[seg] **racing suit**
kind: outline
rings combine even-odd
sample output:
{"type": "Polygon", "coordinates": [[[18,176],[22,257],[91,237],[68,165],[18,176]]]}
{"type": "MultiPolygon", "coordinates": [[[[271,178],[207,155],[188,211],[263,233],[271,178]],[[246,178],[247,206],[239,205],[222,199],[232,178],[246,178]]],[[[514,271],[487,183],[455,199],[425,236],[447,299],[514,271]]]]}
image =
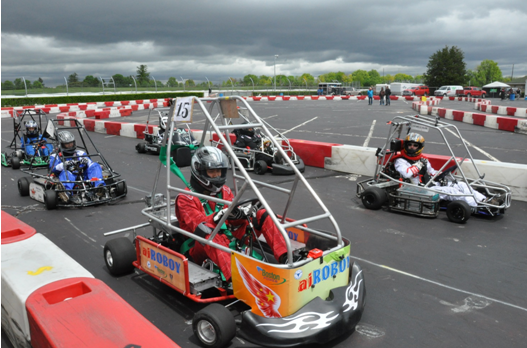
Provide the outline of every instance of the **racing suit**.
{"type": "MultiPolygon", "coordinates": [[[[34,136],[30,136],[27,135],[23,137],[23,141],[21,144],[21,149],[25,151],[26,155],[31,156],[35,156],[35,149],[34,145],[41,141],[45,142],[48,140],[41,135],[34,136]]],[[[47,144],[39,146],[40,154],[42,156],[49,156],[53,152],[53,148],[52,144],[47,144]]]]}
{"type": "MultiPolygon", "coordinates": [[[[450,196],[457,194],[465,194],[472,195],[472,194],[468,186],[465,182],[450,182],[448,186],[441,186],[438,182],[429,186],[433,189],[444,193],[439,195],[441,200],[447,200],[451,201],[456,200],[463,200],[468,203],[472,207],[477,207],[477,202],[484,201],[486,197],[478,191],[473,190],[476,200],[474,200],[473,196],[450,196]]],[[[421,181],[420,169],[418,169],[415,165],[419,160],[415,161],[411,161],[403,157],[398,157],[394,163],[395,169],[400,173],[403,178],[408,179],[414,184],[418,185],[421,181]]],[[[438,172],[433,168],[428,160],[426,160],[426,172],[431,176],[435,175],[438,172]]]]}
{"type": "MultiPolygon", "coordinates": [[[[98,163],[94,162],[87,156],[86,152],[79,150],[75,150],[75,154],[71,158],[67,157],[66,161],[71,160],[79,161],[84,158],[86,163],[80,165],[85,168],[82,179],[91,181],[95,187],[99,187],[101,185],[105,186],[102,175],[102,171],[101,167],[98,163]]],[[[76,181],[76,178],[79,173],[73,173],[69,170],[65,166],[61,159],[61,157],[56,154],[51,154],[49,162],[49,167],[52,168],[52,174],[56,175],[63,184],[65,189],[69,191],[73,189],[75,184],[67,181],[76,181]]]]}
{"type": "MultiPolygon", "coordinates": [[[[176,200],[176,205],[175,212],[181,228],[187,231],[194,232],[200,223],[204,222],[207,227],[214,228],[217,224],[213,221],[214,213],[224,208],[212,201],[202,203],[199,198],[191,195],[183,194],[179,194],[176,200]]],[[[256,214],[256,223],[253,222],[255,232],[257,236],[263,234],[269,246],[272,248],[275,259],[278,260],[288,251],[284,240],[278,229],[270,218],[267,218],[266,209],[259,209],[256,214]]],[[[196,242],[189,252],[195,263],[200,264],[207,258],[211,259],[221,270],[226,280],[230,282],[231,276],[231,258],[230,254],[214,247],[196,242]]],[[[231,221],[227,220],[226,223],[234,238],[239,240],[244,237],[248,223],[247,219],[231,221]]],[[[214,237],[213,241],[218,244],[229,247],[230,240],[225,234],[220,232],[214,237]]],[[[224,185],[218,197],[228,201],[232,201],[234,197],[230,188],[224,185]]]]}

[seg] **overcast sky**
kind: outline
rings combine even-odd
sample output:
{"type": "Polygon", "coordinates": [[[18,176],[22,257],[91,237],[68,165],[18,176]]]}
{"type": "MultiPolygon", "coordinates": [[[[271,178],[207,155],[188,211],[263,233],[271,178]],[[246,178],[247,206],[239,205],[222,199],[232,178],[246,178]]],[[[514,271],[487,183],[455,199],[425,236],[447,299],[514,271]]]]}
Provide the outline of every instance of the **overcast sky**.
{"type": "Polygon", "coordinates": [[[208,79],[214,82],[226,80],[230,77],[240,78],[248,74],[272,76],[275,56],[277,74],[296,75],[309,73],[315,76],[333,71],[342,71],[348,74],[358,69],[383,71],[387,74],[405,73],[415,75],[424,73],[430,56],[446,46],[457,46],[464,52],[467,68],[474,69],[484,58],[496,61],[505,76],[510,76],[514,63],[514,77],[527,75],[527,0],[400,1],[248,0],[103,0],[76,1],[72,0],[1,0],[1,80],[12,80],[23,76],[31,82],[41,77],[49,87],[63,82],[65,77],[75,72],[82,78],[87,75],[107,77],[116,74],[135,75],[139,64],[146,64],[152,77],[165,82],[171,76],[199,81],[208,79]]]}

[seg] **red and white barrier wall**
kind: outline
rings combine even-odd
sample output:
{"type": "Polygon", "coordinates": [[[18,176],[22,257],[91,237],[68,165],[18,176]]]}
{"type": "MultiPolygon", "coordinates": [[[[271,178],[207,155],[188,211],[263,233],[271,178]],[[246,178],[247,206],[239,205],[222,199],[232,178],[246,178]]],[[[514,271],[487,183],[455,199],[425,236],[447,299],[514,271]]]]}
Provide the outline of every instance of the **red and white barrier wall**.
{"type": "Polygon", "coordinates": [[[1,216],[1,281],[2,327],[15,347],[39,348],[50,347],[179,347],[121,298],[103,282],[92,277],[94,276],[43,235],[30,226],[2,211],[1,216]]]}

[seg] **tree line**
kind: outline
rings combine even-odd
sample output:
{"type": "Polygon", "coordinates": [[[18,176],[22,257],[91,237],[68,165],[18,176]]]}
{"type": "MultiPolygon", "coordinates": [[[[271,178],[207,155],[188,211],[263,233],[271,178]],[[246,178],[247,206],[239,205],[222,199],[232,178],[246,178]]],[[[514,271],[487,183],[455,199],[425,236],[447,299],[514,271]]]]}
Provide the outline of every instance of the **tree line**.
{"type": "MultiPolygon", "coordinates": [[[[504,77],[497,63],[491,60],[483,60],[474,70],[466,69],[463,51],[456,46],[446,47],[430,55],[426,73],[414,76],[402,73],[381,75],[377,70],[357,70],[348,74],[341,72],[331,72],[315,77],[307,72],[299,76],[276,75],[276,85],[283,87],[294,86],[298,87],[315,85],[319,82],[339,82],[345,84],[353,84],[367,87],[382,83],[403,82],[423,83],[432,87],[438,87],[444,85],[466,85],[481,86],[496,81],[506,82],[510,81],[510,77],[504,77]]],[[[136,71],[137,75],[124,76],[120,73],[111,76],[116,87],[134,87],[136,83],[138,87],[194,87],[207,88],[214,86],[208,81],[197,83],[191,79],[179,82],[175,77],[170,77],[166,83],[151,78],[147,65],[139,65],[136,71]]],[[[225,87],[238,86],[271,86],[275,84],[274,76],[248,74],[241,78],[230,77],[226,80],[220,82],[217,86],[225,87]]],[[[91,75],[87,76],[81,81],[77,73],[71,73],[66,80],[69,87],[98,87],[102,84],[99,79],[91,75]]],[[[24,89],[23,79],[17,78],[12,82],[8,80],[2,83],[2,90],[24,89]]],[[[36,89],[46,87],[41,77],[33,82],[26,80],[27,89],[36,89]]],[[[104,84],[111,86],[110,78],[101,78],[104,84]]],[[[65,88],[65,84],[57,87],[65,88]]]]}

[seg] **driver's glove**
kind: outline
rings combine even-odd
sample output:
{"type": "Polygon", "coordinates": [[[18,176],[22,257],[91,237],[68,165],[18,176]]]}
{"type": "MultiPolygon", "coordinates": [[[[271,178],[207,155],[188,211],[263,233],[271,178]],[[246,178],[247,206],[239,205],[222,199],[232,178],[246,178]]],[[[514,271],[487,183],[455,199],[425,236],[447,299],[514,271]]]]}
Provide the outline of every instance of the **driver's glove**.
{"type": "Polygon", "coordinates": [[[82,164],[87,165],[89,161],[88,158],[84,157],[82,158],[78,161],[82,164]]]}
{"type": "Polygon", "coordinates": [[[68,160],[64,162],[64,168],[65,168],[69,171],[70,171],[74,170],[75,166],[75,161],[73,160],[68,160]]]}
{"type": "MultiPolygon", "coordinates": [[[[243,210],[236,208],[234,208],[229,215],[228,214],[227,220],[237,220],[245,218],[246,216],[243,210]]],[[[216,223],[220,221],[225,214],[228,208],[224,208],[214,214],[213,221],[216,223]]]]}

